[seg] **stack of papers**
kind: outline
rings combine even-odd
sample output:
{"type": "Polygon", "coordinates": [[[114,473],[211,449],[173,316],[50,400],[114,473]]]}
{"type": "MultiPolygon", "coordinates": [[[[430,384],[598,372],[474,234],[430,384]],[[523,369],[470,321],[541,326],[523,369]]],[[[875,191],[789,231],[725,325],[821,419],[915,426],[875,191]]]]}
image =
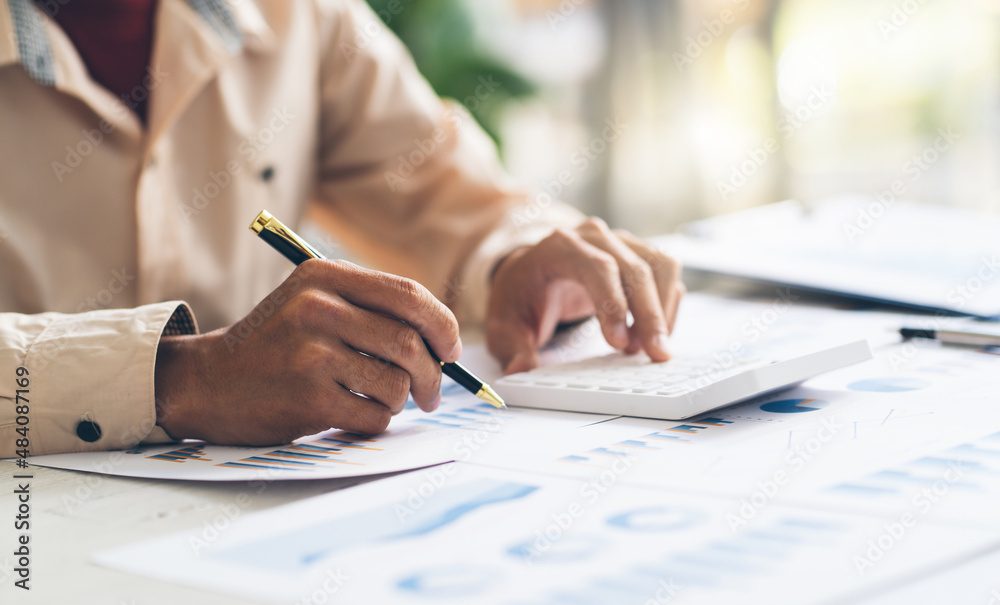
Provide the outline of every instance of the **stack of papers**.
{"type": "Polygon", "coordinates": [[[810,207],[788,201],[689,224],[685,234],[657,239],[657,243],[692,269],[924,309],[982,317],[1000,317],[1000,217],[942,207],[903,202],[886,204],[871,197],[836,198],[810,207]]]}
{"type": "MultiPolygon", "coordinates": [[[[686,298],[672,346],[677,353],[734,341],[802,343],[858,331],[868,334],[877,353],[874,360],[817,377],[795,388],[680,422],[527,410],[493,410],[455,386],[447,387],[441,408],[430,415],[410,408],[392,421],[390,432],[371,438],[331,431],[279,448],[231,448],[193,443],[108,452],[34,458],[36,464],[136,476],[205,480],[343,477],[434,466],[241,517],[206,540],[203,527],[94,554],[99,564],[167,581],[240,596],[253,602],[554,605],[624,603],[854,603],[963,566],[1000,546],[1000,411],[996,404],[1000,357],[980,350],[899,341],[900,315],[863,311],[842,311],[806,306],[777,290],[773,299],[733,301],[696,293],[686,298]]],[[[554,363],[585,348],[569,337],[545,352],[554,363]]]]}

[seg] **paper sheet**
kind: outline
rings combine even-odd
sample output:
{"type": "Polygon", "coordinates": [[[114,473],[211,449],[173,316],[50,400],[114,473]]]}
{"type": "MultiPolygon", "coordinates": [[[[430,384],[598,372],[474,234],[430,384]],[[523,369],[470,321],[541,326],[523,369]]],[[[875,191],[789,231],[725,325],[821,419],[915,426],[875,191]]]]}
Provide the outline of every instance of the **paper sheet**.
{"type": "Polygon", "coordinates": [[[836,198],[807,208],[793,202],[784,202],[693,223],[689,230],[690,236],[667,236],[657,242],[690,268],[775,283],[793,285],[873,299],[989,317],[1000,315],[1000,248],[996,235],[1000,230],[1000,218],[936,205],[898,202],[889,207],[869,197],[836,198]],[[914,234],[935,234],[931,237],[919,237],[914,234]]]}
{"type": "Polygon", "coordinates": [[[33,457],[30,464],[59,468],[147,478],[216,481],[313,479],[371,475],[418,468],[450,461],[466,459],[479,452],[499,447],[505,440],[557,435],[577,427],[612,418],[608,416],[534,410],[494,409],[446,378],[442,403],[436,412],[427,414],[411,405],[392,420],[388,431],[375,436],[364,436],[338,431],[331,431],[303,438],[284,446],[256,447],[217,446],[198,442],[139,447],[124,451],[61,454],[33,457]]]}
{"type": "Polygon", "coordinates": [[[771,505],[746,525],[733,526],[734,503],[726,499],[594,483],[456,464],[404,475],[274,509],[239,520],[210,544],[195,531],[98,554],[98,563],[166,580],[274,602],[507,604],[511,605],[640,603],[815,603],[851,600],[858,592],[926,574],[962,557],[1000,544],[1000,532],[944,526],[925,521],[897,532],[894,518],[831,513],[771,505]]]}
{"type": "Polygon", "coordinates": [[[1000,525],[995,511],[1000,507],[1000,456],[989,436],[1000,431],[995,381],[1000,372],[1000,357],[965,349],[905,344],[883,348],[872,361],[821,376],[796,388],[679,422],[621,418],[577,429],[558,440],[525,441],[502,452],[485,451],[468,461],[492,467],[541,472],[587,479],[613,474],[622,484],[723,495],[746,501],[807,503],[812,507],[885,513],[914,507],[907,502],[917,498],[921,511],[926,508],[921,490],[945,480],[950,494],[945,503],[933,507],[934,518],[964,523],[1000,525]]]}
{"type": "MultiPolygon", "coordinates": [[[[454,460],[474,460],[492,454],[501,457],[521,450],[503,444],[522,440],[532,443],[556,444],[568,438],[573,429],[606,420],[611,416],[519,409],[498,412],[445,378],[442,408],[428,415],[411,406],[392,421],[388,431],[372,438],[335,431],[298,439],[294,444],[278,447],[223,447],[194,442],[162,446],[138,447],[127,451],[53,455],[33,457],[30,462],[42,466],[148,478],[222,481],[351,477],[407,470],[454,460]]],[[[801,305],[779,290],[774,300],[736,301],[700,294],[689,295],[682,308],[678,327],[670,345],[677,355],[703,355],[712,350],[729,350],[732,346],[798,350],[875,333],[879,339],[899,340],[892,330],[899,317],[876,313],[846,313],[801,305]]],[[[544,362],[555,363],[608,351],[594,321],[562,335],[541,355],[544,362]]],[[[500,371],[482,344],[467,347],[466,361],[483,379],[492,380],[500,371]]]]}
{"type": "MultiPolygon", "coordinates": [[[[434,457],[463,461],[421,470],[246,517],[208,540],[201,529],[96,555],[101,564],[173,582],[280,603],[501,603],[509,605],[580,605],[614,603],[853,603],[862,595],[899,586],[1000,548],[1000,411],[995,402],[1000,357],[966,349],[898,342],[899,316],[776,305],[775,301],[737,302],[692,295],[685,304],[686,322],[672,343],[680,352],[733,341],[761,347],[775,342],[795,346],[859,329],[880,342],[875,360],[817,377],[794,389],[679,422],[510,410],[498,431],[491,423],[498,415],[465,394],[449,392],[441,412],[428,416],[410,409],[394,421],[394,433],[376,438],[385,451],[345,449],[344,460],[375,462],[381,455],[398,470],[434,457]]],[[[574,341],[570,333],[545,353],[555,363],[588,350],[594,340],[574,341]]],[[[179,469],[201,463],[196,461],[162,463],[179,469]]],[[[303,472],[266,470],[286,476],[303,472]]]]}

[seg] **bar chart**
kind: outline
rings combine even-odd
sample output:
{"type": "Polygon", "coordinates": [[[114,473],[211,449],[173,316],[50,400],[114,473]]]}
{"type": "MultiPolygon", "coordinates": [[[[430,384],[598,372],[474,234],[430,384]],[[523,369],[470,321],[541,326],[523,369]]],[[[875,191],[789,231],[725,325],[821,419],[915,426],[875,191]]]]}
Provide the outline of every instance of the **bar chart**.
{"type": "Polygon", "coordinates": [[[182,463],[194,460],[198,460],[206,462],[212,461],[212,459],[206,457],[205,450],[205,444],[193,445],[178,449],[151,455],[146,458],[154,460],[159,460],[177,463],[182,463]]]}
{"type": "Polygon", "coordinates": [[[366,463],[343,458],[345,451],[349,452],[353,450],[382,451],[382,448],[374,447],[378,440],[345,433],[339,433],[334,436],[320,438],[313,441],[294,444],[270,451],[232,461],[225,462],[218,465],[225,467],[271,470],[284,470],[301,471],[331,464],[341,464],[362,466],[366,463]]]}
{"type": "Polygon", "coordinates": [[[735,425],[734,421],[726,420],[716,417],[707,417],[696,420],[688,421],[653,432],[638,435],[606,445],[560,457],[558,463],[588,466],[598,468],[607,466],[607,458],[639,457],[669,448],[674,444],[687,445],[694,445],[703,433],[716,431],[720,428],[735,425]]]}

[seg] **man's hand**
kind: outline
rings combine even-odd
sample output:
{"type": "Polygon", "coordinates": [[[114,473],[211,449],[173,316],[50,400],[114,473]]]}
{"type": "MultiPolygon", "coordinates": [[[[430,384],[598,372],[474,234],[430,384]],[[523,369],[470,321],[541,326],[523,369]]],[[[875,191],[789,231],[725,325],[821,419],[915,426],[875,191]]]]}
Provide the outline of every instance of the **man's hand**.
{"type": "Polygon", "coordinates": [[[202,335],[164,338],[159,346],[155,372],[157,423],[173,438],[198,438],[221,444],[264,445],[277,444],[333,427],[372,435],[385,429],[391,416],[402,410],[410,392],[419,407],[430,412],[440,403],[441,368],[428,351],[421,337],[425,338],[439,358],[447,363],[457,361],[462,351],[457,322],[450,310],[414,281],[366,269],[341,261],[309,260],[298,267],[290,277],[244,319],[230,327],[202,335]]]}
{"type": "Polygon", "coordinates": [[[672,331],[680,301],[685,291],[678,262],[624,231],[611,231],[603,221],[592,217],[573,231],[558,230],[536,245],[515,250],[499,264],[494,275],[487,317],[487,343],[490,351],[501,363],[507,374],[529,370],[537,366],[537,350],[549,340],[560,323],[575,321],[596,314],[606,341],[616,348],[631,354],[643,350],[655,361],[668,360],[667,335],[672,331]],[[626,314],[630,310],[633,316],[633,325],[626,326],[626,314]]]}

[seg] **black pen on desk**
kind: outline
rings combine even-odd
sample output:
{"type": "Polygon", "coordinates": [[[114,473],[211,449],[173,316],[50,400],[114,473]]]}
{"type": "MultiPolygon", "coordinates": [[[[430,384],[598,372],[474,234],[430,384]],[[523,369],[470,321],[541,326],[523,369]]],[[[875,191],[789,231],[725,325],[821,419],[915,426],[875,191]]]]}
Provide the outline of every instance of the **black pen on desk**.
{"type": "Polygon", "coordinates": [[[997,328],[989,329],[978,329],[973,327],[953,329],[924,329],[909,327],[902,327],[899,331],[903,339],[917,338],[932,339],[947,344],[953,344],[980,347],[1000,346],[1000,332],[997,328]]]}
{"type": "MultiPolygon", "coordinates": [[[[250,230],[291,261],[297,265],[310,259],[322,259],[326,258],[295,233],[266,211],[261,211],[251,225],[250,230]]],[[[459,363],[443,363],[428,345],[429,354],[441,365],[444,374],[481,399],[498,408],[506,408],[504,401],[489,385],[482,381],[459,363]]]]}

